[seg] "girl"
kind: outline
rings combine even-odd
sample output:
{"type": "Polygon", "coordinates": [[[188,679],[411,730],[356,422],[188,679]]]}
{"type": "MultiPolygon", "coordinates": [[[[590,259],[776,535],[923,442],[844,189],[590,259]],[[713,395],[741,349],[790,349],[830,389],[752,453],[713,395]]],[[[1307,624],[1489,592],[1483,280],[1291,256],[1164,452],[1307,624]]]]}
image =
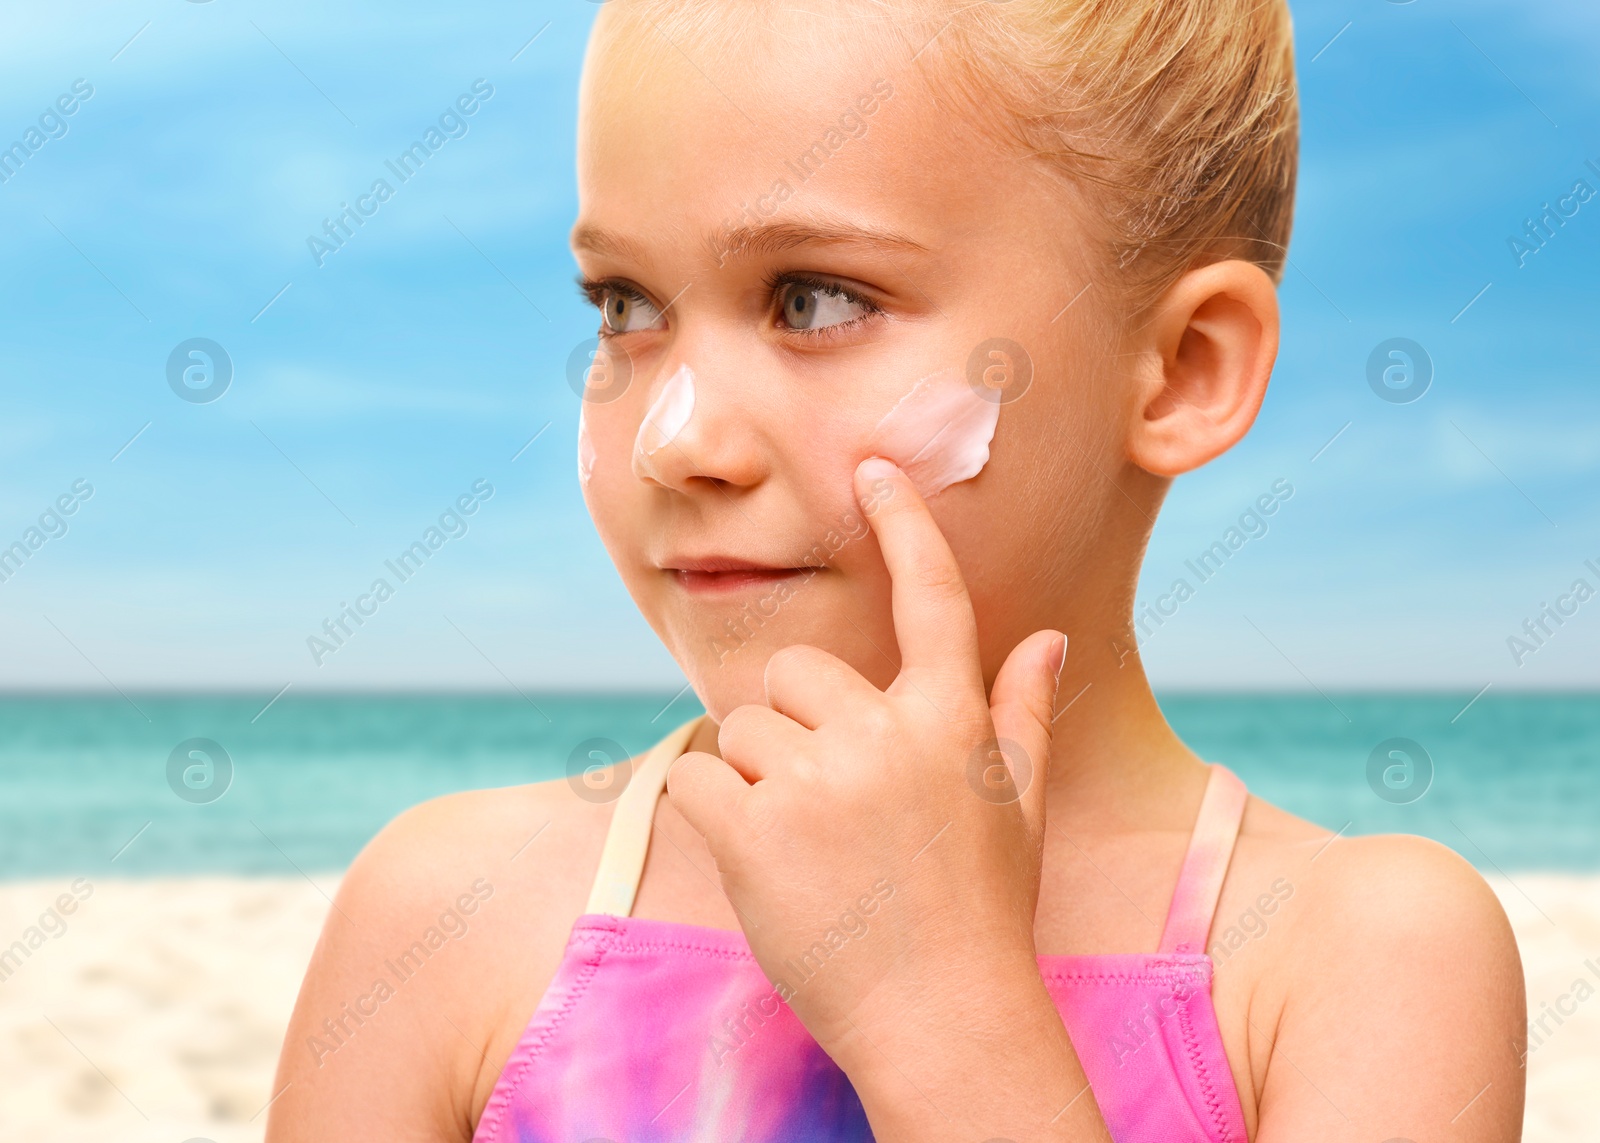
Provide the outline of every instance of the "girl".
{"type": "Polygon", "coordinates": [[[270,1140],[666,1141],[1302,1140],[1515,1140],[1521,1123],[1523,999],[1519,959],[1499,903],[1471,867],[1440,846],[1412,837],[1341,838],[1249,796],[1229,771],[1196,758],[1164,722],[1141,669],[1129,620],[1142,550],[1169,482],[1236,444],[1259,410],[1279,339],[1275,292],[1291,217],[1296,121],[1288,15],[1280,0],[897,0],[618,0],[599,9],[581,83],[575,253],[603,325],[580,419],[579,474],[596,527],[634,600],[686,673],[707,712],[593,782],[469,792],[413,808],[376,837],[349,870],[311,963],[283,1049],[270,1140]]]}

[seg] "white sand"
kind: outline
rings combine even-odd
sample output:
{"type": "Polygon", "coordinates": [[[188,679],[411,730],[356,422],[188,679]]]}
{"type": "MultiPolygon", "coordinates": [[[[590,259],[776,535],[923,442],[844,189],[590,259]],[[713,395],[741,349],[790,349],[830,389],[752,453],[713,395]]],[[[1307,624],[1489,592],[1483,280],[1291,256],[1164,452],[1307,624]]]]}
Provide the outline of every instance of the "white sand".
{"type": "Polygon", "coordinates": [[[1490,878],[1514,927],[1522,957],[1530,1020],[1543,1020],[1548,1036],[1536,1031],[1529,1039],[1527,1105],[1523,1138],[1530,1143],[1593,1143],[1600,1123],[1600,976],[1600,877],[1518,874],[1510,880],[1490,878]],[[1573,987],[1582,980],[1589,988],[1573,987]]]}
{"type": "MultiPolygon", "coordinates": [[[[32,953],[0,986],[0,1138],[10,1143],[178,1143],[198,1136],[221,1143],[262,1140],[279,1045],[329,901],[304,880],[207,878],[93,882],[93,892],[67,920],[67,930],[32,953]]],[[[0,884],[0,950],[18,938],[69,885],[71,878],[0,884]]],[[[338,878],[322,877],[317,881],[331,897],[338,878]]]]}
{"type": "MultiPolygon", "coordinates": [[[[318,877],[321,892],[304,880],[186,879],[96,882],[59,937],[49,938],[0,983],[0,1137],[8,1143],[173,1143],[199,1137],[222,1143],[261,1141],[279,1044],[304,968],[338,878],[318,877]]],[[[1600,993],[1576,1003],[1573,983],[1583,977],[1600,986],[1583,961],[1600,962],[1600,879],[1531,874],[1494,882],[1521,942],[1531,1015],[1538,1016],[1542,1003],[1573,1010],[1529,1056],[1528,1143],[1591,1143],[1600,1117],[1600,993]]],[[[71,883],[65,879],[0,884],[0,949],[19,938],[71,883]]]]}

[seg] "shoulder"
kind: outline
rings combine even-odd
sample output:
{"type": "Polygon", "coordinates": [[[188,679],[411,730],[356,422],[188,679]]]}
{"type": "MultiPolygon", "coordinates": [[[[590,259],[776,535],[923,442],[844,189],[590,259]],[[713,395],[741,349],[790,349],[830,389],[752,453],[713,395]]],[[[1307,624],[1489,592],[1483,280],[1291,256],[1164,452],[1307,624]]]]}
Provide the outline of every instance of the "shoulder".
{"type": "Polygon", "coordinates": [[[1262,804],[1259,835],[1240,846],[1255,880],[1267,879],[1274,917],[1253,925],[1220,913],[1217,923],[1258,931],[1236,950],[1237,935],[1214,948],[1219,985],[1247,993],[1249,1073],[1260,1100],[1262,1139],[1317,1133],[1330,1105],[1352,1121],[1396,1115],[1413,1122],[1451,1120],[1480,1095],[1467,1138],[1498,1138],[1497,1132],[1520,1120],[1522,1095],[1521,1045],[1526,1019],[1521,963],[1514,936],[1498,897],[1473,866],[1443,844],[1411,835],[1343,837],[1262,804]],[[1234,955],[1243,969],[1228,981],[1234,955]],[[1277,1058],[1294,1061],[1293,1067],[1272,1067],[1277,1058]]]}
{"type": "Polygon", "coordinates": [[[1385,956],[1416,958],[1426,950],[1436,966],[1465,957],[1495,962],[1503,969],[1521,972],[1514,937],[1499,899],[1479,872],[1451,848],[1423,837],[1399,834],[1350,837],[1310,823],[1252,796],[1211,937],[1213,956],[1225,959],[1233,950],[1218,941],[1240,917],[1249,929],[1251,908],[1280,910],[1266,897],[1282,901],[1281,938],[1264,946],[1258,969],[1265,974],[1273,961],[1292,960],[1303,970],[1309,960],[1325,964],[1330,972],[1354,963],[1377,965],[1385,956]]]}
{"type": "Polygon", "coordinates": [[[463,792],[426,801],[399,814],[366,845],[342,878],[307,970],[284,1043],[275,1089],[285,1093],[273,1107],[270,1140],[318,1139],[344,1131],[347,1138],[467,1138],[499,1066],[511,1049],[558,964],[572,920],[581,913],[613,805],[581,799],[564,780],[530,785],[463,792]],[[393,1077],[434,1074],[439,1082],[423,1086],[393,1077]],[[372,1118],[374,1105],[388,1109],[381,1124],[372,1118]]]}
{"type": "Polygon", "coordinates": [[[334,905],[361,927],[360,938],[331,914],[325,935],[342,934],[351,947],[407,947],[428,929],[455,924],[450,910],[469,907],[473,896],[481,900],[471,921],[472,939],[452,939],[453,970],[432,984],[447,1002],[477,1009],[484,1003],[478,969],[493,972],[498,986],[491,992],[495,1000],[514,1006],[522,1002],[521,977],[543,992],[538,968],[546,962],[552,974],[572,921],[582,912],[614,803],[581,799],[564,780],[521,786],[466,791],[426,801],[399,814],[359,853],[342,882],[334,905]]]}
{"type": "Polygon", "coordinates": [[[560,937],[582,907],[610,814],[611,804],[589,802],[577,797],[563,780],[523,786],[473,790],[436,798],[408,809],[389,822],[361,851],[343,878],[323,937],[342,946],[407,943],[442,919],[449,924],[452,907],[469,907],[468,897],[482,901],[475,923],[484,939],[460,942],[464,960],[490,955],[504,942],[537,943],[543,938],[560,937]]]}
{"type": "Polygon", "coordinates": [[[527,785],[466,791],[435,798],[412,807],[393,818],[362,850],[341,882],[340,896],[378,908],[377,921],[391,921],[409,909],[426,908],[429,902],[453,895],[462,884],[479,878],[513,887],[529,881],[547,890],[562,883],[562,873],[580,874],[589,847],[597,858],[611,806],[579,799],[564,780],[527,785]]]}
{"type": "Polygon", "coordinates": [[[1341,924],[1381,921],[1389,928],[1399,922],[1398,910],[1410,910],[1413,922],[1429,924],[1439,921],[1488,927],[1476,929],[1481,935],[1510,930],[1496,895],[1478,871],[1455,851],[1427,838],[1405,834],[1351,836],[1319,826],[1251,795],[1227,881],[1231,890],[1239,880],[1260,883],[1286,878],[1302,896],[1298,924],[1313,927],[1336,920],[1341,924]]]}
{"type": "Polygon", "coordinates": [[[1500,901],[1480,872],[1451,848],[1427,838],[1402,834],[1349,837],[1328,835],[1306,861],[1298,879],[1304,895],[1296,922],[1298,939],[1332,965],[1358,958],[1373,968],[1385,964],[1399,971],[1399,960],[1433,959],[1433,969],[1468,960],[1480,963],[1497,960],[1504,969],[1521,972],[1513,933],[1500,901]]]}

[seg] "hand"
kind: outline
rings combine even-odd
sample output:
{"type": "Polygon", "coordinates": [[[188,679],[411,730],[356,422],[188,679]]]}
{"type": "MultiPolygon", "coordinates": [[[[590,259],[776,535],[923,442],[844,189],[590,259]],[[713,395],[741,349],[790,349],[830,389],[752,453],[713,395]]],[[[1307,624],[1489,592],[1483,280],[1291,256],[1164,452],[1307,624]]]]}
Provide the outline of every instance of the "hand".
{"type": "Polygon", "coordinates": [[[813,1036],[844,1068],[891,1043],[926,1043],[929,1036],[989,1038],[984,1026],[1001,1023],[1012,1006],[996,1000],[995,988],[1047,1005],[1035,957],[1033,927],[1043,849],[1045,790],[1055,688],[1067,641],[1059,631],[1038,631],[1013,649],[986,696],[973,610],[956,560],[922,499],[904,473],[888,461],[870,457],[856,469],[855,481],[892,579],[892,615],[902,663],[897,678],[882,692],[838,657],[798,643],[775,652],[765,670],[766,702],[733,709],[719,728],[720,759],[705,752],[686,752],[671,767],[667,789],[676,809],[705,837],[757,962],[813,1036]]]}

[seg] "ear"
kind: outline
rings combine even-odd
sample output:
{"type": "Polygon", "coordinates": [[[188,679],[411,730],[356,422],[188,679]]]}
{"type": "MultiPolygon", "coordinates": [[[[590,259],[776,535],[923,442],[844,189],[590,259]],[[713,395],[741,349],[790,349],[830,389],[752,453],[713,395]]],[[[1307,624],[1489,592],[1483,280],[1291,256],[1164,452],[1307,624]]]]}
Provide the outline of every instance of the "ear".
{"type": "Polygon", "coordinates": [[[1141,343],[1131,348],[1150,364],[1143,374],[1128,438],[1129,459],[1153,474],[1170,477],[1195,469],[1232,447],[1251,426],[1262,403],[1278,347],[1280,321],[1275,287],[1266,272],[1253,263],[1235,259],[1213,263],[1187,272],[1155,303],[1136,336],[1141,343]]]}

